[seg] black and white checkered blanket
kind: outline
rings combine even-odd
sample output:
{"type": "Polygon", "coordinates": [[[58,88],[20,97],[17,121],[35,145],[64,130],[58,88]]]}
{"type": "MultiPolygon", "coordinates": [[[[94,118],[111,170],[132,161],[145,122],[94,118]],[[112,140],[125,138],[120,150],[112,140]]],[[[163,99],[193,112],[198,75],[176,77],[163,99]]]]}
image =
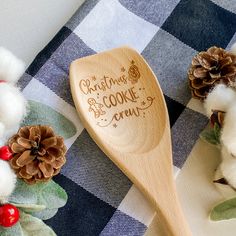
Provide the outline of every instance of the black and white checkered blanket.
{"type": "Polygon", "coordinates": [[[236,39],[236,5],[234,1],[204,0],[87,0],[68,22],[36,57],[20,81],[20,85],[24,94],[31,102],[33,109],[40,110],[41,117],[33,116],[33,121],[41,123],[49,121],[55,122],[55,126],[64,137],[68,148],[67,162],[59,175],[54,178],[67,192],[69,196],[68,204],[58,212],[56,216],[46,222],[53,228],[58,235],[82,236],[109,235],[143,235],[152,219],[154,212],[140,193],[115,165],[103,154],[84,129],[78,117],[71,97],[68,76],[69,65],[73,60],[109,49],[123,45],[129,45],[142,54],[156,74],[162,89],[164,93],[170,117],[173,147],[173,159],[176,172],[180,171],[200,133],[207,123],[207,118],[199,112],[197,104],[191,98],[187,80],[187,70],[193,56],[200,51],[205,50],[213,45],[228,48],[236,39]]]}

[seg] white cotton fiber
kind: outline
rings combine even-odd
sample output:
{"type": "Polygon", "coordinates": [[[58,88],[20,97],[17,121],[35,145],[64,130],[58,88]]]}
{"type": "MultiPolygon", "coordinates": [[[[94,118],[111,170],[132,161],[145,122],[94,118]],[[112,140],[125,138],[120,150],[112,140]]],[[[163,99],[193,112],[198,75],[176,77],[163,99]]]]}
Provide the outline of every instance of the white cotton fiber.
{"type": "MultiPolygon", "coordinates": [[[[26,114],[26,110],[27,104],[26,100],[18,88],[14,85],[18,80],[23,73],[25,68],[24,63],[13,55],[13,54],[4,48],[0,47],[0,146],[4,145],[4,140],[10,137],[9,134],[12,135],[12,131],[16,129],[20,124],[26,114]]],[[[0,160],[0,203],[4,203],[13,191],[15,187],[16,181],[16,176],[10,166],[8,161],[0,160]]]]}
{"type": "Polygon", "coordinates": [[[3,128],[8,129],[12,128],[12,127],[20,124],[26,113],[26,101],[25,99],[17,87],[7,83],[0,83],[0,136],[3,129],[3,128]]]}
{"type": "Polygon", "coordinates": [[[10,83],[15,83],[19,80],[20,76],[24,73],[25,68],[25,64],[8,50],[2,47],[0,47],[0,80],[4,80],[10,83]]]}
{"type": "MultiPolygon", "coordinates": [[[[4,124],[0,122],[0,136],[1,138],[4,134],[5,130],[5,125],[4,124]]],[[[4,144],[0,144],[1,146],[4,144]]]]}
{"type": "Polygon", "coordinates": [[[8,196],[10,196],[13,191],[15,187],[16,181],[16,176],[10,166],[8,162],[3,160],[0,160],[0,201],[2,202],[6,201],[8,196]]]}
{"type": "Polygon", "coordinates": [[[15,85],[15,84],[23,73],[25,69],[25,66],[23,62],[6,49],[0,46],[0,145],[3,145],[4,143],[13,133],[19,126],[26,114],[26,108],[27,104],[26,100],[23,96],[19,89],[15,85]]]}
{"type": "Polygon", "coordinates": [[[221,153],[222,157],[222,163],[220,165],[220,169],[224,177],[230,185],[236,188],[236,158],[231,155],[225,147],[222,147],[221,153]]]}
{"type": "Polygon", "coordinates": [[[204,103],[204,105],[206,112],[207,116],[210,117],[212,113],[212,110],[215,110],[226,111],[231,104],[231,103],[236,101],[236,92],[231,88],[230,88],[223,84],[219,84],[215,86],[215,87],[208,95],[204,103]]]}
{"type": "Polygon", "coordinates": [[[225,115],[224,122],[221,135],[221,141],[225,147],[226,147],[228,152],[232,154],[236,157],[236,103],[232,103],[230,107],[228,109],[225,115]]]}

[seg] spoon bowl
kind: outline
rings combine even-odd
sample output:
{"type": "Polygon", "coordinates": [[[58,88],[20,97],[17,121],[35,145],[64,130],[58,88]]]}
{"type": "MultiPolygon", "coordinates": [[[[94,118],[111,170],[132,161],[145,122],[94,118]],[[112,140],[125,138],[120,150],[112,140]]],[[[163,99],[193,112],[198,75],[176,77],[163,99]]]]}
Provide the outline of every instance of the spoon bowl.
{"type": "Polygon", "coordinates": [[[151,202],[160,216],[162,217],[168,231],[168,235],[185,236],[191,235],[190,231],[185,221],[177,198],[173,177],[172,154],[169,122],[167,110],[163,94],[159,85],[157,79],[151,69],[139,53],[132,49],[127,47],[122,47],[105,52],[75,60],[70,67],[70,82],[71,90],[74,102],[79,115],[86,129],[97,144],[103,151],[131,180],[146,196],[151,202]]]}

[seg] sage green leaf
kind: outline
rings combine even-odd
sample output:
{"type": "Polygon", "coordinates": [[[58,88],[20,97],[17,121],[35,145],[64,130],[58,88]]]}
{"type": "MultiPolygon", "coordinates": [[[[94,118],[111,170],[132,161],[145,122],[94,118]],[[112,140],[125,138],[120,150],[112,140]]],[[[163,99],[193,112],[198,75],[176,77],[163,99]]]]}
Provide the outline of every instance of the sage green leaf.
{"type": "Polygon", "coordinates": [[[26,213],[40,212],[46,209],[46,206],[45,205],[29,204],[20,204],[14,203],[15,206],[21,210],[22,210],[26,213]]]}
{"type": "Polygon", "coordinates": [[[29,125],[31,125],[42,124],[51,126],[54,130],[56,134],[61,136],[67,139],[75,135],[76,133],[76,128],[74,124],[63,115],[52,108],[42,103],[31,100],[28,101],[29,105],[29,112],[27,116],[23,122],[22,126],[29,125]]]}
{"type": "Polygon", "coordinates": [[[214,131],[215,137],[218,142],[219,143],[220,143],[220,139],[221,131],[220,127],[216,122],[214,125],[214,131]]]}
{"type": "Polygon", "coordinates": [[[219,125],[215,123],[214,128],[209,128],[209,127],[204,130],[200,133],[200,138],[205,141],[211,144],[216,145],[220,145],[220,129],[219,125]]]}
{"type": "Polygon", "coordinates": [[[46,205],[47,207],[47,209],[53,209],[62,207],[66,204],[68,197],[64,189],[59,185],[53,181],[52,180],[48,182],[46,183],[48,184],[44,184],[43,189],[40,194],[38,199],[40,204],[46,205]]]}
{"type": "Polygon", "coordinates": [[[57,207],[56,209],[46,209],[39,212],[32,212],[31,215],[36,217],[42,220],[47,220],[55,216],[58,211],[57,207]]]}
{"type": "Polygon", "coordinates": [[[21,214],[20,219],[20,225],[24,234],[22,235],[27,236],[43,236],[41,235],[48,236],[56,236],[55,232],[41,220],[29,214],[27,214],[21,211],[20,214],[21,214]]]}
{"type": "Polygon", "coordinates": [[[16,204],[14,203],[15,206],[26,213],[28,213],[35,217],[36,217],[42,220],[47,220],[51,218],[56,215],[57,211],[58,213],[58,208],[52,209],[46,209],[46,207],[45,205],[27,204],[16,204]]]}
{"type": "Polygon", "coordinates": [[[16,184],[16,186],[14,191],[10,196],[8,200],[14,204],[34,204],[41,205],[39,204],[38,203],[38,186],[37,184],[33,185],[29,185],[27,184],[23,181],[18,178],[16,184]]]}
{"type": "Polygon", "coordinates": [[[0,235],[3,236],[24,236],[24,235],[21,228],[19,221],[18,223],[13,226],[8,228],[0,226],[0,235]]]}
{"type": "Polygon", "coordinates": [[[31,205],[31,206],[35,205],[39,205],[47,207],[44,209],[56,209],[61,207],[65,205],[67,201],[68,197],[64,189],[59,185],[52,180],[51,180],[47,182],[38,183],[31,185],[29,185],[23,181],[19,179],[18,178],[16,185],[16,187],[13,193],[9,198],[9,201],[14,204],[31,205]]]}
{"type": "Polygon", "coordinates": [[[236,218],[236,198],[232,198],[232,199],[227,200],[217,205],[211,210],[210,215],[210,219],[214,221],[228,220],[229,219],[236,218]]]}

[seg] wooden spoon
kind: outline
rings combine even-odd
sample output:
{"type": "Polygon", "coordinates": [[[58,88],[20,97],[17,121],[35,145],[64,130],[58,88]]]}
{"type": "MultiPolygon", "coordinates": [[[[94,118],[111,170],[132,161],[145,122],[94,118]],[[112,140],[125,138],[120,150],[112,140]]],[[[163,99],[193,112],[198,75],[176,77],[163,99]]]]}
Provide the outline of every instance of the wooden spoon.
{"type": "Polygon", "coordinates": [[[169,230],[168,235],[183,236],[191,235],[190,231],[185,221],[178,201],[174,184],[172,169],[172,154],[169,122],[167,110],[162,92],[154,74],[143,58],[133,49],[126,47],[122,47],[76,60],[70,65],[70,80],[71,90],[75,105],[81,119],[85,127],[93,139],[103,151],[131,180],[146,196],[152,203],[160,216],[162,216],[166,225],[169,230]]]}

